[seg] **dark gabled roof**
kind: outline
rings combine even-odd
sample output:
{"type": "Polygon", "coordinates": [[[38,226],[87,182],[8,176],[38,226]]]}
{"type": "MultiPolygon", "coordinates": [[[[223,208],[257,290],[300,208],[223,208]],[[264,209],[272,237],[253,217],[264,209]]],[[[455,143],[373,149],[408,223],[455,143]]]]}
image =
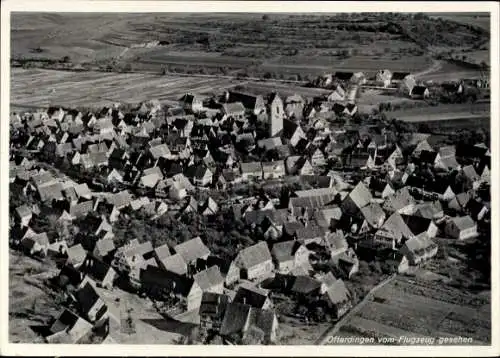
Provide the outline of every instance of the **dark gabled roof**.
{"type": "Polygon", "coordinates": [[[227,307],[221,327],[220,332],[221,336],[229,336],[236,333],[241,333],[244,328],[250,314],[251,306],[249,305],[233,302],[231,302],[227,307]]]}
{"type": "Polygon", "coordinates": [[[294,259],[294,256],[296,252],[301,245],[298,241],[292,240],[280,242],[274,244],[271,251],[272,256],[279,262],[289,261],[294,259]]]}
{"type": "Polygon", "coordinates": [[[100,298],[94,287],[88,282],[76,292],[76,299],[77,299],[80,311],[86,316],[95,304],[100,298]]]}
{"type": "Polygon", "coordinates": [[[426,86],[414,86],[412,90],[412,95],[423,95],[427,88],[426,86]]]}
{"type": "Polygon", "coordinates": [[[260,96],[260,98],[263,98],[259,95],[256,95],[244,93],[239,92],[229,91],[229,96],[227,102],[228,103],[237,102],[241,102],[244,106],[247,109],[254,110],[256,106],[260,96]]]}
{"type": "Polygon", "coordinates": [[[292,292],[300,294],[309,294],[315,291],[320,289],[321,285],[321,281],[319,281],[315,279],[308,276],[304,276],[303,275],[299,276],[295,276],[295,278],[292,286],[291,289],[292,292]]]}
{"type": "Polygon", "coordinates": [[[257,288],[241,286],[239,287],[233,300],[233,302],[237,303],[246,304],[256,308],[262,308],[268,297],[267,292],[257,288]]]}
{"type": "Polygon", "coordinates": [[[221,320],[225,312],[226,308],[229,303],[229,298],[227,295],[209,292],[204,292],[202,296],[201,305],[200,304],[199,314],[202,316],[209,316],[214,319],[221,320]]]}
{"type": "Polygon", "coordinates": [[[83,263],[79,269],[84,273],[88,275],[97,281],[103,281],[110,269],[113,270],[110,265],[101,260],[91,253],[87,253],[87,255],[83,263]]]}
{"type": "Polygon", "coordinates": [[[348,81],[353,77],[354,73],[352,72],[348,72],[337,71],[334,75],[335,79],[343,81],[348,81]]]}
{"type": "Polygon", "coordinates": [[[424,218],[419,216],[409,215],[402,215],[403,220],[414,235],[417,235],[427,231],[432,221],[431,219],[424,218]]]}
{"type": "Polygon", "coordinates": [[[153,266],[149,265],[146,269],[140,269],[140,279],[143,284],[165,289],[175,294],[179,295],[183,297],[187,297],[194,283],[194,280],[187,277],[179,275],[169,271],[166,271],[160,268],[153,266]]]}
{"type": "Polygon", "coordinates": [[[411,74],[408,72],[393,72],[392,76],[392,80],[402,80],[407,76],[411,74]]]}

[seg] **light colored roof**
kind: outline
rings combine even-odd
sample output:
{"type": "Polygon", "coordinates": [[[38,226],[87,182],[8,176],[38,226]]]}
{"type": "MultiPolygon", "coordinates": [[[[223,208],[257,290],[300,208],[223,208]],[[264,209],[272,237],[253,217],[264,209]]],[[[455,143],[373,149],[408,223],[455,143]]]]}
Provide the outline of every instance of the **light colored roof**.
{"type": "Polygon", "coordinates": [[[472,165],[469,165],[464,167],[463,166],[462,170],[465,175],[466,176],[471,179],[474,180],[479,178],[479,176],[476,171],[472,165]]]}
{"type": "Polygon", "coordinates": [[[385,222],[378,232],[379,233],[386,233],[395,238],[399,240],[403,237],[409,238],[414,236],[409,228],[400,214],[396,212],[391,215],[385,222]]]}
{"type": "Polygon", "coordinates": [[[468,215],[461,217],[456,217],[451,219],[452,221],[459,230],[464,230],[475,226],[476,224],[472,218],[468,215]]]}
{"type": "Polygon", "coordinates": [[[150,152],[154,159],[158,159],[158,158],[166,156],[170,154],[170,151],[167,145],[165,144],[161,144],[154,147],[150,148],[150,152]]]}
{"type": "Polygon", "coordinates": [[[186,263],[180,254],[175,254],[173,255],[164,257],[164,258],[160,260],[165,270],[175,273],[179,275],[185,275],[187,272],[187,265],[186,263]]]}
{"type": "Polygon", "coordinates": [[[379,221],[381,219],[385,218],[385,214],[383,210],[378,203],[371,203],[366,206],[362,208],[361,207],[361,212],[363,215],[365,219],[371,226],[375,226],[379,221]]]}
{"type": "Polygon", "coordinates": [[[198,284],[203,291],[207,291],[216,286],[224,283],[224,278],[223,278],[219,269],[217,266],[212,266],[204,270],[199,272],[192,277],[198,284]]]}
{"type": "Polygon", "coordinates": [[[245,111],[245,109],[244,105],[240,102],[234,102],[232,103],[227,103],[223,104],[223,109],[224,113],[229,114],[229,115],[235,113],[240,113],[245,111]]]}
{"type": "Polygon", "coordinates": [[[251,268],[264,262],[272,260],[270,252],[267,243],[263,241],[256,244],[246,248],[240,251],[238,255],[241,260],[242,268],[251,268]]]}
{"type": "Polygon", "coordinates": [[[241,163],[241,171],[243,174],[248,173],[262,172],[262,167],[261,162],[250,162],[246,163],[241,163]]]}
{"type": "Polygon", "coordinates": [[[16,208],[17,215],[18,214],[20,218],[27,216],[28,216],[32,214],[32,210],[26,205],[22,205],[16,208]]]}
{"type": "Polygon", "coordinates": [[[164,244],[154,249],[155,252],[157,257],[161,260],[172,255],[169,248],[167,244],[164,244]]]}
{"type": "Polygon", "coordinates": [[[115,249],[115,247],[114,243],[112,239],[102,239],[97,241],[95,246],[94,251],[97,255],[104,256],[108,255],[107,254],[115,249]]]}
{"type": "Polygon", "coordinates": [[[176,245],[174,249],[176,253],[180,254],[183,258],[186,263],[190,263],[197,259],[202,258],[210,254],[210,250],[204,244],[200,237],[196,237],[192,239],[180,244],[176,245]]]}
{"type": "Polygon", "coordinates": [[[404,245],[412,252],[413,252],[425,249],[432,245],[436,244],[430,239],[428,235],[425,232],[407,240],[404,245]]]}
{"type": "Polygon", "coordinates": [[[78,184],[75,186],[74,187],[76,193],[78,197],[89,197],[89,199],[92,195],[92,194],[86,183],[81,183],[83,184],[78,184]]]}
{"type": "Polygon", "coordinates": [[[339,303],[350,300],[351,296],[351,295],[344,283],[340,278],[336,282],[331,285],[327,291],[327,296],[332,303],[339,303]]]}
{"type": "Polygon", "coordinates": [[[360,181],[350,193],[349,196],[351,198],[358,208],[361,208],[365,206],[370,203],[372,196],[370,192],[362,182],[360,181]]]}
{"type": "Polygon", "coordinates": [[[385,201],[383,205],[383,208],[389,211],[397,211],[415,203],[414,199],[411,195],[407,187],[403,187],[390,196],[386,197],[385,201]]]}
{"type": "Polygon", "coordinates": [[[67,249],[68,261],[71,264],[78,264],[84,261],[87,254],[86,250],[85,250],[81,244],[77,244],[77,245],[72,246],[67,249]]]}

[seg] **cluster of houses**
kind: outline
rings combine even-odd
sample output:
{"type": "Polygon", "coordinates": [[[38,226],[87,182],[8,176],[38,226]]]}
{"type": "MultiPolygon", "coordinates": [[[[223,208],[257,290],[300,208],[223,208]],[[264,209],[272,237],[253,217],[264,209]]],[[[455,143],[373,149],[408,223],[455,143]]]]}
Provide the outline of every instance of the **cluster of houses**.
{"type": "MultiPolygon", "coordinates": [[[[363,86],[371,86],[386,89],[397,89],[399,93],[413,99],[424,99],[429,98],[435,84],[419,81],[409,72],[393,72],[387,69],[376,72],[371,77],[362,72],[351,72],[339,71],[331,74],[327,74],[317,77],[311,84],[311,86],[334,90],[328,97],[329,100],[338,102],[340,104],[354,104],[360,95],[360,91],[363,86]]],[[[479,79],[462,79],[457,81],[442,83],[438,87],[441,91],[448,94],[459,95],[464,94],[467,88],[489,89],[489,81],[486,77],[479,79]]]]}
{"type": "MultiPolygon", "coordinates": [[[[103,329],[105,339],[111,339],[109,320],[122,321],[121,313],[103,300],[99,291],[113,289],[118,279],[125,277],[136,290],[159,301],[168,302],[166,313],[171,317],[193,311],[201,331],[214,333],[229,343],[275,343],[278,339],[279,313],[274,309],[273,296],[284,294],[298,302],[320,304],[335,320],[345,314],[354,303],[345,282],[358,272],[361,255],[393,262],[395,272],[405,272],[432,258],[437,252],[436,237],[445,236],[459,241],[478,237],[477,223],[489,221],[489,202],[477,193],[490,183],[490,151],[484,143],[471,146],[435,146],[430,135],[414,132],[409,143],[396,143],[388,131],[377,126],[347,127],[336,124],[335,115],[353,116],[356,104],[335,109],[340,100],[333,94],[319,103],[310,103],[296,94],[283,100],[275,92],[268,97],[227,91],[219,98],[202,99],[187,93],[175,108],[165,108],[154,102],[145,103],[132,113],[123,113],[117,105],[94,114],[58,108],[11,116],[11,138],[10,183],[22,187],[22,193],[36,200],[11,209],[10,243],[31,255],[63,257],[64,263],[57,281],[68,293],[71,308],[64,309],[50,329],[49,342],[76,343],[97,329],[103,329]],[[215,255],[202,237],[194,237],[173,247],[166,244],[157,247],[132,237],[126,245],[116,246],[114,238],[114,225],[124,213],[143,211],[151,221],[166,215],[196,214],[210,217],[221,211],[224,205],[232,217],[243,222],[258,238],[257,242],[242,249],[230,260],[215,255]],[[263,194],[233,199],[230,207],[209,197],[199,203],[193,194],[203,190],[225,190],[239,184],[272,183],[282,185],[287,177],[295,177],[308,184],[307,188],[291,191],[286,199],[263,194]],[[56,237],[31,229],[30,222],[48,213],[56,217],[60,232],[56,237]],[[85,228],[97,241],[68,246],[74,220],[85,220],[85,228]],[[316,270],[317,263],[331,262],[338,270],[327,272],[316,270]],[[259,122],[266,124],[267,133],[258,135],[254,125],[259,122]],[[456,177],[462,178],[460,187],[452,183],[456,177]],[[47,168],[47,162],[62,173],[47,168]]],[[[341,95],[339,86],[334,93],[341,95]]]]}

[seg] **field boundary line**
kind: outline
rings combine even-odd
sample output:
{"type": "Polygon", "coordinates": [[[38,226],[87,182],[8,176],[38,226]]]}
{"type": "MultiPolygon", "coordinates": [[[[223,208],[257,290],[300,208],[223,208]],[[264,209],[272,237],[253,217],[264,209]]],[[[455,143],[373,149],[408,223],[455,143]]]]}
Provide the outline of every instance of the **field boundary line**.
{"type": "Polygon", "coordinates": [[[318,339],[315,344],[318,345],[324,345],[327,343],[327,339],[338,331],[351,317],[359,312],[373,297],[375,292],[380,289],[387,284],[393,281],[397,276],[397,274],[393,274],[378,284],[367,293],[363,299],[344,316],[336,323],[331,327],[326,330],[318,339]]]}

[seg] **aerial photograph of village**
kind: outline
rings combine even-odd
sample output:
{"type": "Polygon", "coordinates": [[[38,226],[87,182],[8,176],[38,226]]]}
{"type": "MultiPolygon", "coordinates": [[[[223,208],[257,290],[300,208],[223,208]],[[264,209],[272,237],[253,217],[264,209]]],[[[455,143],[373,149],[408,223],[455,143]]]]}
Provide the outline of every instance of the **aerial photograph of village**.
{"type": "Polygon", "coordinates": [[[104,13],[12,12],[10,18],[10,96],[8,277],[9,343],[217,345],[491,345],[491,339],[490,58],[490,13],[341,12],[337,13],[104,13]]]}

